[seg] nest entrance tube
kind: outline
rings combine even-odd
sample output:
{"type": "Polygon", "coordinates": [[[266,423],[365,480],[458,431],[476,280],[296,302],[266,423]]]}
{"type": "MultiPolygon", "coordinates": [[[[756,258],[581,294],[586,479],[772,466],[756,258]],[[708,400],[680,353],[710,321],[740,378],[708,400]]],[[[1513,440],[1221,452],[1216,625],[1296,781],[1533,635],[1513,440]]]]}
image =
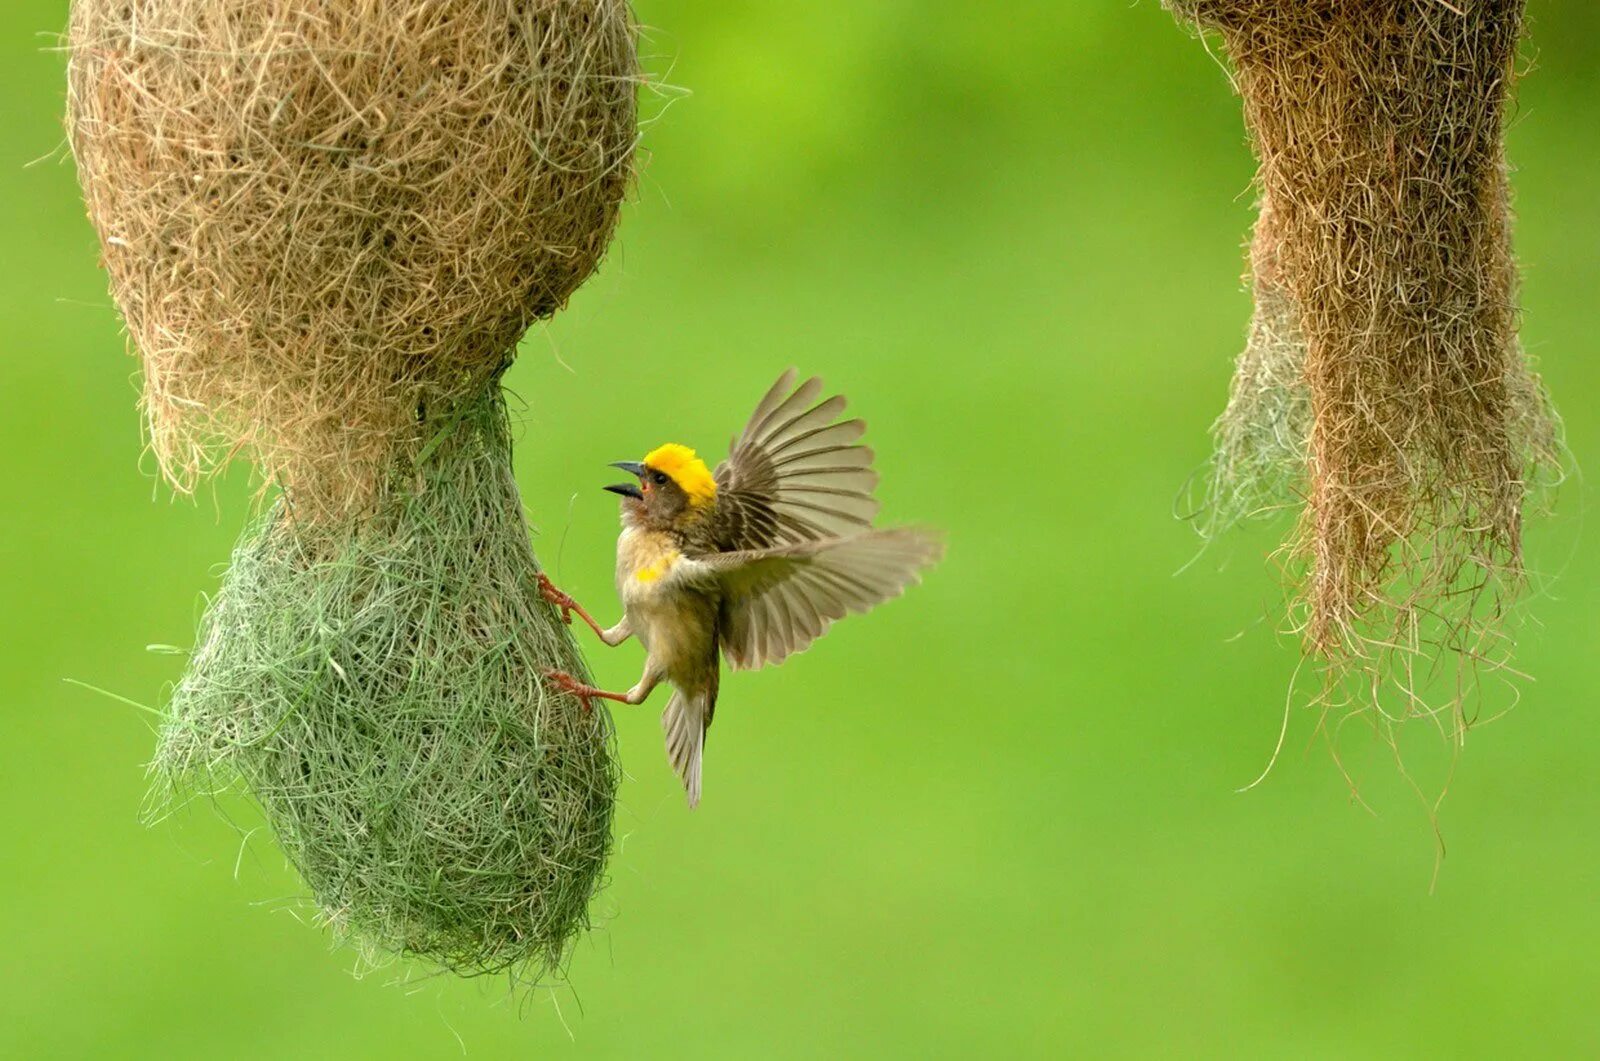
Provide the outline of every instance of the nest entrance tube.
{"type": "Polygon", "coordinates": [[[1179,20],[1221,32],[1259,165],[1260,216],[1252,249],[1256,316],[1217,435],[1206,529],[1214,530],[1264,507],[1303,498],[1301,523],[1286,549],[1299,591],[1298,621],[1308,652],[1328,664],[1329,695],[1378,707],[1393,718],[1457,708],[1480,670],[1502,665],[1510,648],[1498,621],[1521,581],[1521,521],[1530,483],[1558,464],[1558,433],[1543,390],[1519,348],[1503,134],[1524,0],[1479,0],[1459,5],[1430,0],[1166,0],[1179,20]],[[1456,661],[1433,700],[1427,677],[1446,654],[1456,661]]]}
{"type": "Polygon", "coordinates": [[[559,969],[603,876],[618,778],[610,719],[547,687],[541,673],[551,667],[588,675],[570,631],[537,591],[538,570],[514,480],[505,409],[496,387],[437,428],[439,443],[424,458],[401,463],[379,509],[358,525],[321,527],[288,520],[283,500],[243,537],[220,591],[203,619],[196,653],[169,706],[154,767],[165,789],[244,780],[328,922],[371,956],[399,952],[463,973],[509,972],[529,980],[559,969]]]}

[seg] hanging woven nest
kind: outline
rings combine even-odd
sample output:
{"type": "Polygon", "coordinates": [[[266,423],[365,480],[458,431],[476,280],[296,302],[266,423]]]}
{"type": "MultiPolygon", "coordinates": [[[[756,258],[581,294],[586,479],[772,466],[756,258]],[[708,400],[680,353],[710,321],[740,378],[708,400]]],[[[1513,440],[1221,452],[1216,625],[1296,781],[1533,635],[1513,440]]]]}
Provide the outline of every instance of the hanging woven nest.
{"type": "Polygon", "coordinates": [[[156,762],[158,815],[174,793],[242,780],[257,800],[325,920],[371,957],[406,954],[458,972],[537,978],[560,967],[603,876],[618,776],[609,718],[545,686],[545,669],[586,673],[571,633],[536,591],[537,566],[512,475],[509,433],[498,381],[527,325],[560,309],[602,258],[631,178],[637,126],[635,25],[623,0],[75,0],[70,37],[69,126],[86,200],[131,340],[142,360],[151,445],[167,477],[181,489],[236,452],[252,459],[278,496],[262,522],[247,533],[204,620],[193,657],[169,704],[156,762]]]}
{"type": "Polygon", "coordinates": [[[1329,696],[1405,715],[1458,706],[1480,670],[1503,664],[1509,648],[1499,620],[1520,583],[1523,506],[1531,485],[1558,465],[1559,441],[1544,391],[1519,347],[1503,133],[1523,12],[1523,0],[1481,0],[1459,5],[1430,0],[1166,0],[1180,20],[1221,32],[1259,166],[1261,213],[1252,250],[1256,315],[1217,436],[1205,528],[1212,532],[1247,516],[1303,502],[1299,528],[1286,549],[1299,593],[1298,624],[1310,653],[1327,663],[1329,696]],[[1430,699],[1429,676],[1444,679],[1430,699]]]}

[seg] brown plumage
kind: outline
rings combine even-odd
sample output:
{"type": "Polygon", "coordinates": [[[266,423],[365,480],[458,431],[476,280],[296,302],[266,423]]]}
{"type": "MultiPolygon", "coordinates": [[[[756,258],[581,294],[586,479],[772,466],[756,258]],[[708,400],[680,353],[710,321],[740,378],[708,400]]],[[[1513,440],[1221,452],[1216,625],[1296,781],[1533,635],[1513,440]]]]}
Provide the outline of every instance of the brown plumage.
{"type": "Polygon", "coordinates": [[[625,616],[606,629],[546,580],[544,595],[569,618],[579,614],[609,646],[636,634],[648,650],[643,676],[627,693],[607,693],[558,672],[549,675],[558,687],[586,701],[598,696],[637,705],[664,679],[676,687],[662,718],[669,758],[685,785],[691,807],[699,803],[704,738],[715,711],[722,657],[737,671],[777,663],[812,644],[834,621],[898,595],[943,551],[930,532],[909,528],[873,529],[878,506],[872,451],[858,442],[866,428],[862,420],[838,420],[847,405],[841,395],[818,400],[823,386],[816,377],[797,385],[791,369],[766,393],[714,475],[689,448],[668,443],[637,462],[619,463],[639,481],[607,488],[624,496],[616,578],[625,616]]]}

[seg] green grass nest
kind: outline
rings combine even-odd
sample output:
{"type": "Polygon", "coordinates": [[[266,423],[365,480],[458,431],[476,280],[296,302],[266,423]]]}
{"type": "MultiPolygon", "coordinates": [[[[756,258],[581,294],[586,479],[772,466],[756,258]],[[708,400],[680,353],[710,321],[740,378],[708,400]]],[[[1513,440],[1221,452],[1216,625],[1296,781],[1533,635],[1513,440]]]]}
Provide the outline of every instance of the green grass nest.
{"type": "Polygon", "coordinates": [[[537,566],[512,472],[508,419],[498,388],[445,421],[420,451],[395,464],[395,482],[375,514],[339,528],[295,519],[283,499],[241,540],[220,590],[204,616],[191,664],[170,700],[157,754],[155,813],[163,813],[176,794],[242,780],[256,799],[327,923],[372,961],[404,954],[461,974],[509,973],[523,982],[561,971],[571,941],[588,923],[588,903],[602,882],[619,774],[611,719],[545,687],[544,668],[588,673],[568,630],[536,591],[537,566]]]}

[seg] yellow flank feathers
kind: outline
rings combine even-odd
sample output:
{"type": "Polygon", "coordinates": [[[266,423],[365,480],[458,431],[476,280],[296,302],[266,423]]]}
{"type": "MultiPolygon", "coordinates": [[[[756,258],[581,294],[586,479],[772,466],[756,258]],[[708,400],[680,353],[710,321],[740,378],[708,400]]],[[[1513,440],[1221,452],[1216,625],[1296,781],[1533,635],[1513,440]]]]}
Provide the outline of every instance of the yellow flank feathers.
{"type": "Polygon", "coordinates": [[[655,449],[645,457],[643,462],[648,468],[665,473],[686,493],[692,505],[699,507],[714,500],[717,489],[715,479],[703,460],[698,457],[693,449],[677,443],[667,443],[655,449]]]}
{"type": "Polygon", "coordinates": [[[672,567],[680,555],[674,552],[651,564],[638,568],[635,573],[636,580],[642,583],[652,582],[657,580],[672,567]]]}

